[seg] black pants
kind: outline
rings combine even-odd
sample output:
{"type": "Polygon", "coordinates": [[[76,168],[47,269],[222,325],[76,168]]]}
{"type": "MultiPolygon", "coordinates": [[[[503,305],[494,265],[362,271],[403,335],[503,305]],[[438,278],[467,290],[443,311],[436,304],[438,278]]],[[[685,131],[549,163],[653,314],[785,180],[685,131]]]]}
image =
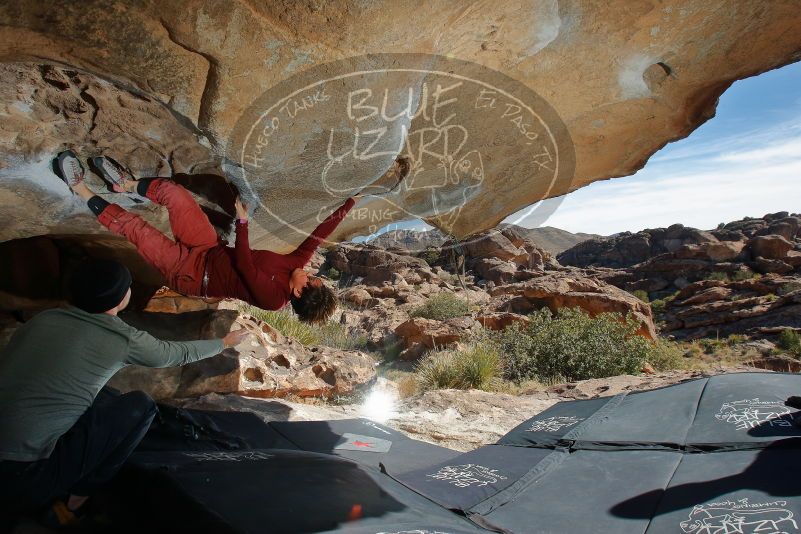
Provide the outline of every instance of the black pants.
{"type": "Polygon", "coordinates": [[[87,411],[82,415],[72,428],[60,437],[49,458],[31,462],[0,461],[0,496],[12,512],[28,512],[49,504],[53,499],[70,495],[91,496],[114,476],[143,438],[156,414],[156,403],[145,393],[137,391],[121,395],[104,388],[87,411]]]}

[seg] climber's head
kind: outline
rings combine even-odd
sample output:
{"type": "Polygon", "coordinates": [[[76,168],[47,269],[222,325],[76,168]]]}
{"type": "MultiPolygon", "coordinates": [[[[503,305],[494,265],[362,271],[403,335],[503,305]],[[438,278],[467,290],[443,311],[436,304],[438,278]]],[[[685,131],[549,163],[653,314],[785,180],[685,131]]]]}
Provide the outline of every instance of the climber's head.
{"type": "Polygon", "coordinates": [[[324,322],[331,316],[337,305],[337,298],[333,290],[324,285],[320,277],[310,276],[304,269],[294,269],[290,277],[291,305],[301,321],[312,323],[324,322]]]}

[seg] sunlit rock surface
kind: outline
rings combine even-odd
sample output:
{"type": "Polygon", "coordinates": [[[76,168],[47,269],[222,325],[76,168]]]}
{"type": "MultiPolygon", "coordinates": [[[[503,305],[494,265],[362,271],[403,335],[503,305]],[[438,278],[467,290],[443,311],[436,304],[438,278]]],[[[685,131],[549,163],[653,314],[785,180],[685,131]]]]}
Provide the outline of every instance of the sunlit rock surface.
{"type": "MultiPolygon", "coordinates": [[[[226,232],[231,195],[219,175],[235,182],[257,205],[254,245],[282,250],[293,246],[347,195],[377,180],[400,152],[409,151],[415,163],[415,181],[382,199],[363,200],[335,237],[366,234],[395,219],[418,216],[460,237],[494,226],[505,217],[542,198],[560,195],[595,181],[634,173],[663,144],[684,137],[714,114],[718,96],[734,82],[801,58],[801,13],[795,0],[733,3],[726,0],[616,1],[535,1],[417,2],[388,0],[365,3],[301,1],[188,1],[85,2],[17,1],[0,5],[0,59],[5,63],[0,90],[0,195],[2,240],[59,232],[87,233],[100,231],[86,210],[47,170],[52,155],[62,148],[73,148],[85,156],[108,152],[145,175],[203,174],[191,183],[221,216],[213,222],[226,232]],[[245,138],[261,112],[281,96],[270,89],[279,86],[284,95],[325,78],[326,91],[305,90],[287,107],[277,141],[265,149],[262,168],[247,168],[245,138]],[[333,131],[338,154],[360,125],[362,136],[355,153],[334,162],[327,141],[333,131]],[[387,56],[342,64],[344,58],[380,53],[424,54],[395,61],[387,56]],[[460,75],[465,76],[461,88],[439,93],[440,118],[432,117],[437,87],[448,88],[460,75]],[[492,108],[486,92],[479,101],[480,82],[485,89],[512,91],[492,108]],[[387,133],[370,153],[367,132],[379,129],[384,121],[387,133]],[[507,107],[514,100],[534,107],[529,115],[507,107]],[[417,116],[389,121],[409,103],[417,116]],[[341,75],[367,65],[371,69],[362,79],[341,75]],[[438,137],[425,151],[425,140],[414,136],[424,130],[438,137]],[[449,147],[443,146],[446,126],[457,126],[449,147]],[[347,96],[372,87],[370,98],[352,100],[347,96]],[[402,64],[407,70],[381,76],[374,74],[402,64]],[[538,134],[534,144],[526,146],[524,133],[538,134]],[[368,118],[372,106],[387,113],[368,118]],[[549,174],[542,165],[560,168],[549,174]]],[[[164,229],[163,209],[120,199],[164,229]]]]}

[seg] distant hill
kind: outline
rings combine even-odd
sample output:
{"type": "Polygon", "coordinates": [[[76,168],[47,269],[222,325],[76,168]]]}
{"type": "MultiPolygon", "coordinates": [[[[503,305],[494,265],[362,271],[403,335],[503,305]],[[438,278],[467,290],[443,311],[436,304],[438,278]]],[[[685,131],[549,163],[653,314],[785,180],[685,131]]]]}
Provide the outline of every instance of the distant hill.
{"type": "Polygon", "coordinates": [[[386,249],[393,248],[400,248],[410,250],[422,250],[428,247],[439,247],[446,239],[437,229],[428,231],[408,230],[394,230],[381,234],[367,242],[371,245],[378,246],[386,249]]]}
{"type": "Polygon", "coordinates": [[[553,227],[523,228],[525,227],[518,227],[529,239],[542,248],[554,255],[556,255],[582,242],[592,239],[602,237],[601,235],[582,233],[572,233],[568,231],[553,227]]]}
{"type": "MultiPolygon", "coordinates": [[[[583,233],[573,233],[553,227],[544,227],[530,229],[515,225],[501,224],[500,227],[509,226],[514,226],[531,241],[552,254],[556,255],[582,242],[601,236],[583,233]]],[[[427,247],[438,247],[445,241],[445,237],[437,229],[428,231],[406,230],[397,230],[384,233],[369,241],[369,244],[386,248],[401,248],[411,250],[421,250],[427,247]]]]}

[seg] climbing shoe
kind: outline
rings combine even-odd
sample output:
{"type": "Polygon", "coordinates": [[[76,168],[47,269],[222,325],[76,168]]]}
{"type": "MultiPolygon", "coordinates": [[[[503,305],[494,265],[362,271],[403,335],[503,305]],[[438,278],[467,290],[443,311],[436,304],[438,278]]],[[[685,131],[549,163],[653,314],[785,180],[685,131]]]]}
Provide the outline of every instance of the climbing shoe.
{"type": "Polygon", "coordinates": [[[105,181],[110,191],[121,193],[129,193],[123,188],[125,180],[134,180],[132,172],[112,158],[107,156],[94,157],[89,160],[91,168],[105,181]]]}
{"type": "Polygon", "coordinates": [[[58,154],[53,163],[53,170],[68,186],[72,190],[75,186],[83,181],[85,173],[83,166],[75,154],[70,150],[65,150],[58,154]]]}

